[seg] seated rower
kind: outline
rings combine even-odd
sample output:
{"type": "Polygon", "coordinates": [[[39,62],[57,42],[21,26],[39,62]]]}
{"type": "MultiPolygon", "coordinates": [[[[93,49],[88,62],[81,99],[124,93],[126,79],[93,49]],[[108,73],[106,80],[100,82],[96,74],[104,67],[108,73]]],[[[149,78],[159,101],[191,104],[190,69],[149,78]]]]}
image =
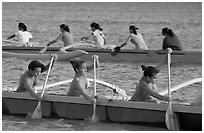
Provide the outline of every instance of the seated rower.
{"type": "MultiPolygon", "coordinates": [[[[42,100],[42,98],[35,93],[35,87],[39,82],[39,77],[40,73],[44,73],[43,72],[48,70],[50,63],[48,65],[44,66],[43,64],[36,60],[32,61],[31,61],[28,66],[28,70],[25,71],[21,76],[19,81],[19,85],[16,91],[16,92],[29,93],[30,95],[38,100],[42,100]]],[[[54,63],[53,61],[53,63],[52,66],[54,63]]]]}
{"type": "Polygon", "coordinates": [[[59,41],[60,40],[62,40],[64,44],[64,46],[60,49],[64,51],[61,52],[65,52],[66,49],[61,49],[64,47],[71,46],[69,45],[74,45],[74,40],[73,35],[72,35],[68,26],[64,24],[61,24],[60,26],[60,30],[61,32],[56,39],[53,40],[47,43],[47,46],[49,46],[59,41]]]}
{"type": "Polygon", "coordinates": [[[131,101],[140,101],[153,102],[160,103],[159,100],[169,101],[169,97],[160,95],[157,91],[157,87],[155,83],[156,79],[157,79],[157,75],[159,72],[159,70],[155,67],[150,66],[146,67],[143,64],[142,67],[142,71],[144,71],[143,75],[138,84],[136,87],[135,91],[133,95],[130,100],[131,101]]]}
{"type": "Polygon", "coordinates": [[[104,48],[106,44],[106,38],[102,31],[103,30],[98,23],[93,22],[92,24],[91,22],[91,26],[90,24],[92,32],[91,35],[90,35],[86,37],[82,37],[81,40],[85,40],[86,42],[94,44],[96,47],[100,48],[104,48]],[[93,41],[95,42],[93,42],[89,39],[93,38],[93,41]]]}
{"type": "Polygon", "coordinates": [[[15,37],[17,37],[19,45],[28,46],[28,47],[33,46],[29,43],[32,38],[33,38],[30,32],[27,31],[27,26],[23,23],[19,23],[18,26],[19,31],[11,35],[7,38],[7,40],[11,39],[15,37]]]}
{"type": "Polygon", "coordinates": [[[130,35],[128,36],[126,40],[120,47],[121,48],[126,45],[127,45],[128,42],[130,42],[135,45],[135,50],[148,50],[148,48],[142,36],[138,31],[137,33],[138,27],[137,29],[134,25],[130,25],[129,28],[130,35]]]}
{"type": "Polygon", "coordinates": [[[182,46],[178,38],[174,32],[170,29],[166,28],[163,28],[162,31],[162,35],[166,37],[163,39],[163,43],[162,50],[166,50],[167,48],[171,48],[173,50],[180,50],[180,51],[182,50],[182,46]]]}
{"type": "MultiPolygon", "coordinates": [[[[93,70],[94,66],[93,65],[89,66],[87,66],[86,62],[83,60],[79,58],[74,58],[70,60],[70,62],[75,72],[75,75],[71,83],[70,88],[66,95],[69,96],[73,96],[78,97],[82,96],[87,100],[92,103],[94,103],[94,99],[87,95],[86,90],[89,86],[89,82],[86,76],[86,73],[92,70],[93,70]]],[[[98,67],[99,63],[99,62],[97,59],[96,67],[98,67]]]]}

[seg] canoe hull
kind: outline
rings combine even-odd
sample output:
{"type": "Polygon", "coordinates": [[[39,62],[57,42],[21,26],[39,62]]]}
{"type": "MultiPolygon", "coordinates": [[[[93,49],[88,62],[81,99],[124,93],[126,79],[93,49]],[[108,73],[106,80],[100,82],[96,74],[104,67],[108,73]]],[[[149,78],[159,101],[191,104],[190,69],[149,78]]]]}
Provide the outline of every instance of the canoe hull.
{"type": "MultiPolygon", "coordinates": [[[[148,103],[140,102],[120,101],[104,99],[99,99],[97,103],[96,113],[100,121],[107,121],[121,123],[144,124],[151,125],[155,125],[165,127],[165,115],[168,104],[164,104],[148,103]]],[[[53,117],[70,119],[83,120],[90,119],[92,115],[93,110],[93,106],[89,102],[82,98],[64,96],[50,95],[45,94],[46,100],[42,102],[42,113],[43,117],[53,117]]],[[[20,115],[26,115],[33,112],[38,102],[28,94],[24,93],[10,92],[2,92],[2,110],[3,114],[20,115]]],[[[173,105],[174,111],[178,117],[182,130],[202,130],[202,112],[201,107],[193,107],[181,105],[173,105]],[[186,125],[190,125],[187,128],[186,125]]]]}
{"type": "MultiPolygon", "coordinates": [[[[86,59],[84,60],[88,60],[92,59],[90,57],[95,54],[100,56],[100,61],[105,62],[121,62],[136,63],[140,62],[144,63],[148,62],[149,63],[163,63],[166,58],[166,51],[146,50],[142,50],[138,51],[132,50],[123,49],[115,56],[111,56],[110,51],[111,53],[111,49],[105,49],[87,48],[73,48],[66,50],[69,52],[75,50],[82,50],[87,52],[90,54],[81,56],[81,58],[86,59]],[[156,52],[156,54],[148,55],[149,52],[156,52]]],[[[175,63],[184,63],[201,64],[202,62],[202,51],[173,51],[172,56],[172,62],[175,63]]],[[[2,46],[2,51],[12,52],[21,53],[37,53],[44,47],[24,47],[6,46],[2,46]]],[[[49,53],[53,53],[58,51],[59,49],[59,47],[48,47],[47,51],[45,52],[49,53]]]]}
{"type": "MultiPolygon", "coordinates": [[[[18,53],[8,52],[2,51],[2,57],[5,58],[16,58],[30,60],[48,60],[52,57],[51,56],[50,54],[39,54],[35,53],[37,54],[27,53],[18,53]]],[[[57,56],[57,60],[60,61],[65,61],[70,59],[74,57],[80,56],[86,54],[87,54],[87,52],[80,50],[75,50],[77,51],[73,51],[65,53],[58,53],[57,56]]]]}

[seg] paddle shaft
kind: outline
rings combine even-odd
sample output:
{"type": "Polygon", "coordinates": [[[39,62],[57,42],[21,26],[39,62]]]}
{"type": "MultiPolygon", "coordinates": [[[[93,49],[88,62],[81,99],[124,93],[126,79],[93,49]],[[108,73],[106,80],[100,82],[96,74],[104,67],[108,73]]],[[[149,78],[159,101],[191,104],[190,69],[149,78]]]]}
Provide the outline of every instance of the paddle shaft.
{"type": "Polygon", "coordinates": [[[41,96],[42,98],[46,87],[46,85],[47,81],[50,73],[53,62],[54,61],[54,57],[52,57],[51,60],[48,70],[48,72],[46,76],[46,78],[44,82],[43,87],[41,94],[41,96]]]}
{"type": "Polygon", "coordinates": [[[97,122],[98,120],[96,113],[96,63],[98,59],[98,56],[97,55],[93,55],[94,65],[94,86],[93,93],[94,97],[93,110],[93,114],[91,120],[93,122],[97,122]]]}
{"type": "Polygon", "coordinates": [[[20,42],[8,40],[3,40],[3,42],[10,43],[20,44],[18,43],[20,42]]]}
{"type": "Polygon", "coordinates": [[[168,52],[168,58],[167,56],[168,62],[168,93],[170,103],[171,101],[171,91],[170,93],[171,87],[171,83],[170,78],[171,80],[170,75],[170,69],[171,59],[171,55],[169,51],[168,52]]]}
{"type": "MultiPolygon", "coordinates": [[[[34,118],[41,118],[42,117],[41,108],[41,101],[40,99],[36,108],[33,113],[31,118],[33,119],[34,118]]],[[[41,94],[40,98],[41,97],[42,99],[45,90],[47,81],[49,76],[49,74],[51,70],[52,65],[54,60],[54,57],[52,57],[51,60],[48,70],[48,72],[46,78],[44,82],[43,87],[41,94]]]]}
{"type": "Polygon", "coordinates": [[[96,59],[94,57],[94,89],[93,94],[95,98],[96,95],[96,59]]]}
{"type": "Polygon", "coordinates": [[[167,128],[171,130],[179,130],[179,126],[178,121],[175,114],[174,113],[172,109],[171,100],[171,94],[170,90],[171,90],[170,72],[171,56],[172,50],[169,48],[167,49],[168,51],[167,59],[168,63],[168,92],[169,100],[169,104],[166,114],[166,120],[167,128]]]}

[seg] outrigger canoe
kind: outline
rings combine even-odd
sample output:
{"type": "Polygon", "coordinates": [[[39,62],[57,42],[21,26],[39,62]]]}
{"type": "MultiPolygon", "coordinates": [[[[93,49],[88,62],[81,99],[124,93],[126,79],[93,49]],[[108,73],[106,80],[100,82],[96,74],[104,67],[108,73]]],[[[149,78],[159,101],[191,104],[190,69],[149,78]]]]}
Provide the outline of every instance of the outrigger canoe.
{"type": "MultiPolygon", "coordinates": [[[[67,53],[68,52],[75,50],[82,50],[87,52],[90,54],[81,56],[81,58],[88,60],[92,59],[90,58],[91,56],[96,54],[100,57],[100,61],[103,62],[119,62],[138,63],[163,63],[166,58],[166,51],[159,50],[139,50],[137,51],[129,49],[121,49],[121,51],[115,56],[111,56],[110,51],[111,53],[111,49],[100,49],[94,48],[88,47],[90,48],[84,47],[75,47],[77,48],[73,48],[67,49],[67,53]],[[148,54],[150,53],[156,53],[154,54],[148,54]]],[[[194,51],[190,50],[192,51],[173,51],[172,55],[171,55],[173,64],[174,63],[181,63],[202,64],[202,51],[194,51]]],[[[32,47],[12,46],[2,46],[2,51],[8,52],[23,53],[37,53],[44,47],[32,47]]],[[[56,52],[61,48],[59,47],[48,47],[46,53],[52,53],[56,52]]]]}
{"type": "MultiPolygon", "coordinates": [[[[165,115],[167,110],[168,104],[166,103],[156,104],[158,103],[139,102],[127,101],[127,99],[117,99],[112,97],[105,99],[97,99],[96,113],[100,121],[108,122],[125,123],[137,124],[153,126],[166,127],[165,122],[165,115]]],[[[53,94],[46,94],[46,99],[42,103],[42,116],[50,118],[61,118],[77,120],[86,120],[91,118],[93,110],[92,106],[88,101],[81,97],[73,97],[61,95],[53,94]]],[[[14,115],[28,115],[34,111],[38,103],[38,101],[32,97],[27,93],[23,93],[8,91],[2,91],[2,110],[3,114],[14,115]]],[[[178,118],[178,122],[180,126],[180,130],[202,130],[202,106],[192,106],[188,103],[174,103],[172,107],[174,112],[178,118]]],[[[200,77],[186,82],[172,88],[171,91],[174,91],[185,86],[202,81],[200,77]]],[[[100,80],[96,80],[97,83],[106,86],[110,88],[115,92],[120,92],[121,88],[106,82],[100,80]]],[[[59,85],[65,84],[70,82],[73,80],[67,80],[47,85],[46,88],[53,87],[59,85]]],[[[164,91],[159,94],[165,95],[167,91],[164,91]]],[[[43,87],[39,86],[35,88],[39,90],[43,87]]],[[[87,79],[93,82],[93,79],[87,79]]]]}
{"type": "MultiPolygon", "coordinates": [[[[51,54],[39,54],[35,53],[37,54],[23,53],[18,53],[8,52],[2,51],[2,57],[5,58],[17,58],[21,59],[36,60],[49,60],[51,58],[51,54]]],[[[66,61],[70,59],[71,58],[84,55],[84,54],[88,54],[88,53],[82,50],[76,50],[74,51],[73,51],[65,53],[66,52],[62,53],[56,53],[57,57],[57,60],[59,61],[63,61],[67,60],[66,61]]]]}
{"type": "MultiPolygon", "coordinates": [[[[117,100],[105,99],[97,99],[96,114],[101,122],[106,122],[125,123],[134,124],[163,127],[166,128],[165,121],[165,114],[167,110],[168,104],[163,103],[163,104],[152,103],[144,102],[137,102],[117,100]]],[[[46,100],[42,101],[41,107],[42,109],[42,116],[49,118],[61,118],[77,120],[87,120],[91,118],[93,110],[93,105],[88,102],[88,101],[81,97],[74,97],[58,95],[45,94],[46,100]]],[[[2,113],[6,115],[22,115],[26,116],[34,111],[39,101],[37,101],[27,93],[11,92],[2,91],[2,113]]],[[[172,108],[179,119],[180,129],[183,130],[202,130],[202,107],[195,106],[191,106],[176,104],[172,108]]]]}

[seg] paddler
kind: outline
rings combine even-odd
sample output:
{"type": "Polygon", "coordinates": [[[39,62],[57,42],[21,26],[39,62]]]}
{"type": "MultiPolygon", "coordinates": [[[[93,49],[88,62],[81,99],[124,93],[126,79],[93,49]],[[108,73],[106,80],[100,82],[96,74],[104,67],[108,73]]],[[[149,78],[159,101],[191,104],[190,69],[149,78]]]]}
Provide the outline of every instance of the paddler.
{"type": "Polygon", "coordinates": [[[182,50],[182,46],[177,36],[172,30],[172,29],[167,28],[163,28],[162,31],[162,35],[166,37],[163,39],[163,41],[162,50],[166,50],[167,48],[171,48],[173,50],[177,50],[181,51],[182,50]]]}
{"type": "Polygon", "coordinates": [[[128,42],[130,42],[135,45],[135,50],[148,50],[148,48],[141,34],[137,31],[139,29],[133,25],[130,25],[129,27],[129,31],[130,35],[129,35],[124,43],[120,46],[119,47],[121,48],[128,44],[128,42]]]}
{"type": "Polygon", "coordinates": [[[140,80],[137,86],[136,87],[135,91],[133,95],[130,100],[131,101],[141,101],[161,103],[160,102],[159,100],[169,101],[169,97],[160,95],[158,92],[157,86],[155,82],[156,82],[157,78],[157,73],[158,75],[159,71],[156,67],[150,66],[147,67],[143,65],[141,66],[143,73],[143,75],[140,80]]]}
{"type": "Polygon", "coordinates": [[[100,48],[104,48],[106,44],[106,38],[102,31],[103,31],[103,27],[102,29],[99,24],[95,22],[91,23],[90,26],[92,31],[91,35],[90,35],[86,37],[82,37],[81,39],[82,41],[85,40],[85,41],[93,43],[96,47],[100,48]]]}
{"type": "MultiPolygon", "coordinates": [[[[90,84],[86,76],[87,74],[87,72],[89,72],[94,69],[94,65],[87,66],[86,62],[83,60],[79,58],[74,58],[70,60],[70,62],[75,72],[75,75],[70,86],[70,88],[67,93],[66,95],[69,96],[79,97],[82,96],[87,100],[92,103],[94,103],[94,99],[92,97],[88,96],[86,90],[89,86],[90,84]]],[[[99,65],[99,62],[97,59],[96,67],[100,66],[99,65]]]]}
{"type": "Polygon", "coordinates": [[[33,37],[30,32],[27,31],[27,26],[23,23],[18,23],[18,27],[19,31],[11,35],[7,38],[7,40],[11,39],[15,37],[17,37],[19,44],[19,45],[28,46],[29,47],[33,45],[29,44],[30,41],[33,37]]]}
{"type": "MultiPolygon", "coordinates": [[[[38,100],[42,100],[42,98],[35,93],[35,87],[39,82],[39,75],[44,72],[48,70],[50,64],[49,62],[46,66],[44,65],[40,62],[36,60],[34,60],[30,62],[28,66],[28,70],[25,71],[21,76],[19,81],[19,85],[16,91],[16,92],[29,93],[30,95],[38,100]]],[[[56,55],[52,55],[50,56],[54,56],[54,61],[57,58],[56,55]]],[[[52,66],[54,63],[53,61],[53,63],[52,66]]]]}
{"type": "Polygon", "coordinates": [[[72,35],[68,26],[64,24],[61,24],[60,26],[60,30],[61,32],[57,38],[47,43],[47,46],[51,46],[50,45],[55,43],[59,41],[60,40],[62,40],[64,44],[64,46],[60,49],[63,50],[62,48],[67,46],[74,45],[74,42],[73,35],[72,35]]]}

